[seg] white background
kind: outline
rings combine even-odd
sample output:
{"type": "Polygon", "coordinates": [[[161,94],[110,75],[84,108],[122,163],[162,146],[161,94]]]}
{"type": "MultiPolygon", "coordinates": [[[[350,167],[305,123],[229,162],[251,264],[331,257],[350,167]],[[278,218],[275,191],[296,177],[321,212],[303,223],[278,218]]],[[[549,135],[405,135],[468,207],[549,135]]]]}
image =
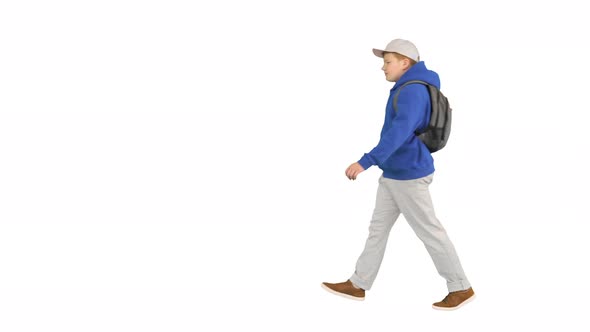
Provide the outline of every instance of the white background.
{"type": "Polygon", "coordinates": [[[419,1],[200,1],[4,1],[0,5],[0,331],[420,331],[589,330],[586,314],[589,295],[588,245],[588,86],[587,16],[580,1],[419,1]],[[363,303],[330,295],[319,287],[322,281],[339,282],[349,278],[366,239],[380,172],[375,166],[349,182],[343,170],[377,144],[391,83],[385,82],[380,60],[370,50],[399,37],[415,41],[428,67],[440,73],[443,90],[454,108],[453,131],[448,147],[434,155],[437,172],[431,190],[437,213],[455,245],[478,299],[457,312],[437,312],[429,306],[446,295],[446,286],[423,247],[403,218],[394,226],[379,277],[363,303]]]}

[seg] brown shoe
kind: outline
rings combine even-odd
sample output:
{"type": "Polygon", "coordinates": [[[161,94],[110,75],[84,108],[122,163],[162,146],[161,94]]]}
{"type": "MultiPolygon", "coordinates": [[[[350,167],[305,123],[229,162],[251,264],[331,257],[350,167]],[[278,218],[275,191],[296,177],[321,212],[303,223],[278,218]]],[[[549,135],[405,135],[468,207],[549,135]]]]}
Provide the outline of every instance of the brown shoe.
{"type": "Polygon", "coordinates": [[[440,302],[435,303],[431,306],[435,309],[440,310],[455,310],[459,308],[473,300],[475,296],[473,289],[470,287],[469,289],[460,291],[451,292],[440,302]]]}
{"type": "Polygon", "coordinates": [[[326,289],[329,292],[350,299],[359,301],[363,301],[365,297],[365,290],[359,288],[355,288],[350,280],[345,281],[347,282],[338,283],[332,284],[334,283],[325,283],[327,282],[322,283],[322,288],[326,289]]]}

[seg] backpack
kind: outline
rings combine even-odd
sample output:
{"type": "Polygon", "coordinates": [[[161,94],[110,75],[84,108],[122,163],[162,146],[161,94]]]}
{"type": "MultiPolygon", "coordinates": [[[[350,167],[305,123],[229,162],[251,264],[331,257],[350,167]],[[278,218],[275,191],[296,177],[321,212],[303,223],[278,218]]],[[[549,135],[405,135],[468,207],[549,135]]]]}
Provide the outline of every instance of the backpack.
{"type": "Polygon", "coordinates": [[[431,104],[431,115],[429,124],[424,130],[415,132],[416,136],[425,143],[431,153],[441,150],[446,144],[450,135],[452,114],[452,110],[447,99],[437,87],[427,83],[427,82],[417,80],[413,80],[403,84],[397,91],[394,97],[393,103],[393,107],[396,113],[397,111],[397,100],[402,88],[407,85],[417,83],[425,85],[427,88],[430,96],[431,104]]]}

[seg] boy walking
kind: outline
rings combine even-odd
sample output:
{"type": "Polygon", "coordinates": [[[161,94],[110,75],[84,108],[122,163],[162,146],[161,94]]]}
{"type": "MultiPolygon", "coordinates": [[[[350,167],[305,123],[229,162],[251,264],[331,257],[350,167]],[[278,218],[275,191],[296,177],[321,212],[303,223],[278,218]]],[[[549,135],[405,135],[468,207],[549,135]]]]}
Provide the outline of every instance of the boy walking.
{"type": "Polygon", "coordinates": [[[383,172],[379,179],[376,202],[369,228],[369,234],[363,251],[357,261],[355,271],[347,282],[335,283],[322,283],[322,287],[331,292],[354,300],[364,300],[366,290],[370,289],[376,277],[382,261],[390,231],[400,214],[403,214],[408,223],[427,249],[439,274],[446,279],[449,294],[441,301],[433,304],[433,309],[454,310],[471,301],[476,296],[464,272],[454,247],[445,230],[435,215],[428,187],[432,181],[434,170],[433,159],[427,146],[414,133],[427,127],[430,120],[431,103],[427,87],[421,84],[409,84],[400,89],[405,82],[420,80],[440,88],[438,73],[427,69],[414,44],[407,40],[395,39],[390,42],[384,50],[373,49],[373,53],[384,60],[383,70],[387,81],[395,82],[386,105],[386,115],[379,143],[369,153],[365,153],[359,161],[352,164],[344,171],[349,180],[355,180],[359,174],[373,165],[377,165],[383,172]],[[397,94],[397,99],[394,107],[394,99],[397,94]]]}

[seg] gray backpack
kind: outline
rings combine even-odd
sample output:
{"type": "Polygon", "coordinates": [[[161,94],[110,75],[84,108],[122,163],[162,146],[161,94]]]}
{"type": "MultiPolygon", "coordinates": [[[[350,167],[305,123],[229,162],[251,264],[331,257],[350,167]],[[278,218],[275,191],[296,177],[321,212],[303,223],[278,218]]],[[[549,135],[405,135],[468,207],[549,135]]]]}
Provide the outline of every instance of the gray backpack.
{"type": "Polygon", "coordinates": [[[417,83],[425,85],[428,89],[431,102],[431,117],[427,128],[419,132],[415,132],[416,136],[423,141],[430,151],[432,153],[433,153],[443,148],[446,144],[450,135],[452,114],[452,110],[447,99],[437,87],[427,83],[427,82],[417,80],[413,80],[403,84],[397,91],[394,97],[393,106],[396,113],[397,111],[397,99],[402,88],[407,85],[417,83]]]}

